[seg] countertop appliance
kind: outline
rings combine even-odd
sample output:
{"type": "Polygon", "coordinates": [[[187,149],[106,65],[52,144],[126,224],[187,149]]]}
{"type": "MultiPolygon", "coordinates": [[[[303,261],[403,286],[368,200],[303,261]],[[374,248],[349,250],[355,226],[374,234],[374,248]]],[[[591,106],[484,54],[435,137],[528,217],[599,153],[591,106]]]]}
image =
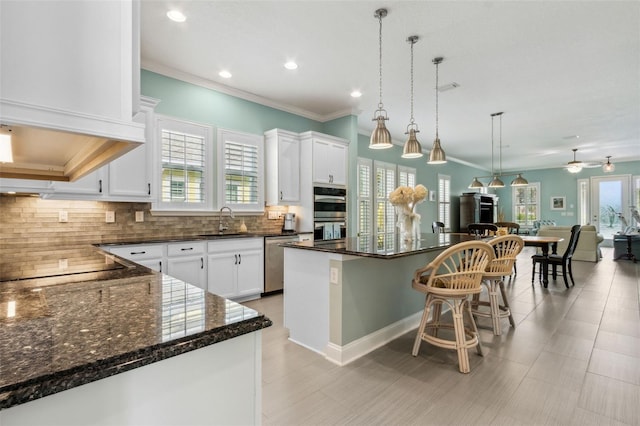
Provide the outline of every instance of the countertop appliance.
{"type": "Polygon", "coordinates": [[[265,294],[283,290],[284,286],[284,248],[280,244],[291,242],[299,241],[299,235],[292,235],[288,236],[265,237],[264,264],[265,275],[264,282],[264,292],[265,294]]]}
{"type": "Polygon", "coordinates": [[[283,231],[295,231],[296,226],[295,213],[284,213],[283,231]]]}

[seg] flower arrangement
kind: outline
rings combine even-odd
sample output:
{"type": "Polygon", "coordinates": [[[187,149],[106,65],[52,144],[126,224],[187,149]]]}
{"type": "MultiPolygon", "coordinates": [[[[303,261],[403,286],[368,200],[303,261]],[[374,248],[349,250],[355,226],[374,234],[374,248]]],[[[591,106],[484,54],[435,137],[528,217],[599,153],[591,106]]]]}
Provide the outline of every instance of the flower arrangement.
{"type": "Polygon", "coordinates": [[[413,188],[406,186],[400,186],[393,190],[389,195],[389,201],[395,207],[398,218],[397,225],[401,232],[404,240],[411,240],[419,236],[420,215],[414,211],[416,206],[425,200],[428,194],[427,188],[420,184],[413,188]]]}

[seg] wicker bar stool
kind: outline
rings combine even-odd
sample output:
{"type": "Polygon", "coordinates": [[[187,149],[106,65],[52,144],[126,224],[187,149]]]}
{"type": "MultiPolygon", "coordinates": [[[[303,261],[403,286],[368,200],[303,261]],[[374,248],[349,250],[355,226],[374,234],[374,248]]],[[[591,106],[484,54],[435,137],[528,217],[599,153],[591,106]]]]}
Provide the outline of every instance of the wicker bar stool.
{"type": "Polygon", "coordinates": [[[426,294],[425,307],[415,340],[412,355],[417,356],[422,341],[444,348],[457,350],[460,372],[465,373],[470,372],[468,348],[476,347],[478,354],[482,356],[482,349],[478,336],[477,328],[470,309],[469,297],[481,291],[481,281],[487,267],[494,257],[494,249],[488,244],[481,241],[469,241],[454,245],[445,250],[426,266],[415,271],[412,287],[416,290],[426,294]],[[453,322],[444,322],[441,316],[443,304],[447,306],[452,314],[453,322]],[[455,338],[452,340],[438,337],[438,332],[442,329],[454,330],[455,338]],[[468,322],[465,326],[465,316],[468,322]]]}
{"type": "Polygon", "coordinates": [[[505,236],[497,237],[487,243],[494,248],[495,257],[488,266],[486,271],[483,276],[483,281],[488,289],[489,300],[480,300],[480,293],[474,294],[471,306],[473,315],[492,318],[493,328],[494,335],[501,335],[501,318],[509,318],[510,325],[515,328],[515,322],[512,315],[504,287],[504,283],[505,277],[510,275],[518,254],[522,251],[524,244],[522,238],[516,235],[511,234],[505,236]],[[502,298],[502,304],[500,304],[498,291],[502,298]],[[489,307],[489,310],[482,309],[481,306],[489,307]]]}

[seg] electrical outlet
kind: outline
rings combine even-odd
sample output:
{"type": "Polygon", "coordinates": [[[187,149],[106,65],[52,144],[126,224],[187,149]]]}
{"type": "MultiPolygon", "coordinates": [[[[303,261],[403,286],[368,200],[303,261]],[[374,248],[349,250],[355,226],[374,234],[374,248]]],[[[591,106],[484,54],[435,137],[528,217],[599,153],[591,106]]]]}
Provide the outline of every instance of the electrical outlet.
{"type": "Polygon", "coordinates": [[[331,267],[330,270],[330,283],[333,284],[338,284],[338,268],[335,267],[331,267]]]}
{"type": "Polygon", "coordinates": [[[278,211],[268,211],[268,219],[271,220],[276,220],[278,219],[280,215],[278,211]]]}
{"type": "Polygon", "coordinates": [[[144,211],[136,211],[135,214],[135,221],[138,222],[144,222],[144,211]]]}
{"type": "Polygon", "coordinates": [[[105,216],[105,222],[108,223],[114,223],[115,221],[115,212],[113,211],[106,211],[105,216]]]}
{"type": "Polygon", "coordinates": [[[68,259],[64,258],[65,259],[59,259],[59,269],[64,270],[68,268],[68,259]]]}
{"type": "Polygon", "coordinates": [[[68,212],[66,211],[59,211],[59,221],[60,223],[64,223],[68,222],[68,212]]]}

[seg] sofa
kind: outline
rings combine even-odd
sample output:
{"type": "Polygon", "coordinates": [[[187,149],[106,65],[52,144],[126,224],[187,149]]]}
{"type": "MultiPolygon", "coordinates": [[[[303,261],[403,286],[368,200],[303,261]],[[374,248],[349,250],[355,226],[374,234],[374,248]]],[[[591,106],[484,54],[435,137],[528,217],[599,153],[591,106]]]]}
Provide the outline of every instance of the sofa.
{"type": "Polygon", "coordinates": [[[540,220],[536,220],[533,222],[533,226],[531,230],[530,231],[530,235],[537,235],[538,232],[541,226],[556,226],[556,222],[552,220],[546,220],[542,219],[540,220]]]}
{"type": "MultiPolygon", "coordinates": [[[[594,225],[582,225],[581,230],[576,249],[573,255],[573,260],[582,261],[598,262],[602,257],[599,245],[605,239],[602,235],[598,234],[594,225]]],[[[542,225],[536,235],[543,236],[555,236],[564,238],[564,240],[558,243],[557,253],[562,254],[566,250],[571,234],[571,226],[546,226],[542,225]]]]}

